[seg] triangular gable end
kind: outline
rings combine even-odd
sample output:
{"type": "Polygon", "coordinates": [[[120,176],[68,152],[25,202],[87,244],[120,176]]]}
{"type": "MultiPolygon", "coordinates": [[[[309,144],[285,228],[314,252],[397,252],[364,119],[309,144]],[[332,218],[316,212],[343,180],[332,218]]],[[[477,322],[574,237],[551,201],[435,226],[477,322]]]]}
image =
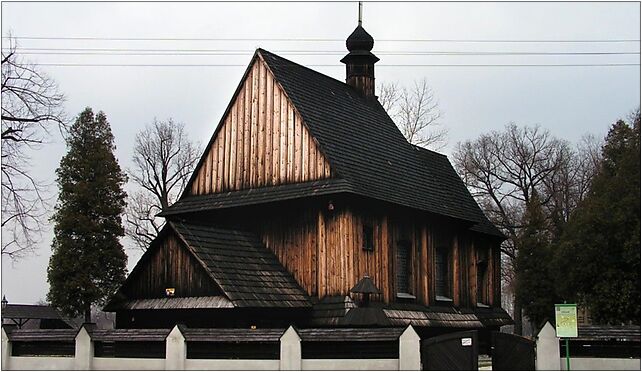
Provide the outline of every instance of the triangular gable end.
{"type": "Polygon", "coordinates": [[[119,292],[129,299],[146,298],[159,298],[164,296],[166,288],[174,288],[173,296],[180,297],[215,296],[227,296],[208,270],[198,259],[170,223],[168,223],[138,262],[122,286],[119,292]]]}
{"type": "Polygon", "coordinates": [[[301,116],[272,73],[258,51],[250,63],[238,88],[189,182],[183,195],[199,195],[318,180],[332,177],[333,173],[327,159],[315,138],[311,135],[301,116]]]}

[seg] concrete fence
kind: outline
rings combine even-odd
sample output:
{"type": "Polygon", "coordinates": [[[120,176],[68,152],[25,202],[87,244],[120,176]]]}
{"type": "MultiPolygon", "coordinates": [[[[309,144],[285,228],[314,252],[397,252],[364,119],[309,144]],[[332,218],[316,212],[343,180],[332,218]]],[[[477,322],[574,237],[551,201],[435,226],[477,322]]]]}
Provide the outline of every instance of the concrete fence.
{"type": "Polygon", "coordinates": [[[165,339],[165,358],[141,358],[99,357],[95,356],[91,329],[82,326],[76,335],[74,356],[12,356],[12,340],[3,327],[2,332],[2,370],[175,370],[417,370],[421,369],[420,339],[412,326],[408,326],[399,337],[399,359],[302,359],[302,339],[295,328],[289,327],[279,338],[280,350],[279,359],[260,360],[252,359],[189,359],[187,349],[189,344],[178,326],[174,327],[165,339]]]}
{"type": "MultiPolygon", "coordinates": [[[[547,322],[536,337],[536,370],[566,370],[566,359],[560,356],[560,339],[557,337],[555,329],[550,322],[547,322]]],[[[571,370],[640,370],[641,364],[639,357],[635,358],[581,357],[571,357],[570,362],[571,370]]]]}

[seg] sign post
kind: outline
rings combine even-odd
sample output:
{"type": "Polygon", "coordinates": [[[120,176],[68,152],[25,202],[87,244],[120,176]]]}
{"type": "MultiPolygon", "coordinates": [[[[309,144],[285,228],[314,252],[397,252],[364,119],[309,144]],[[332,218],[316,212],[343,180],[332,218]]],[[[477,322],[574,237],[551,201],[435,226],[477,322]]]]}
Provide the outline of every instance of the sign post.
{"type": "Polygon", "coordinates": [[[578,336],[577,325],[577,309],[576,304],[555,304],[556,332],[557,337],[561,338],[565,338],[566,360],[566,371],[570,370],[570,361],[569,338],[578,336]]]}

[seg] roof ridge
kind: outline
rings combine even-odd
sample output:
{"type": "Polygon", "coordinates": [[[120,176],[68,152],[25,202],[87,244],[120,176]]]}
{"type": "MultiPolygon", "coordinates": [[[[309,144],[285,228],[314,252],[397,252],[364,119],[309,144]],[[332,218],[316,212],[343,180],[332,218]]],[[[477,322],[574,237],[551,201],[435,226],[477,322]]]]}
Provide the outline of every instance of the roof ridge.
{"type": "Polygon", "coordinates": [[[346,83],[331,76],[329,76],[298,63],[283,57],[279,55],[262,48],[256,48],[261,53],[265,53],[269,56],[274,58],[282,60],[288,63],[307,70],[312,73],[316,74],[319,76],[333,81],[349,88],[352,89],[352,87],[346,83]]]}
{"type": "Polygon", "coordinates": [[[434,150],[429,149],[418,145],[412,144],[410,145],[416,150],[422,151],[437,155],[442,156],[448,158],[448,157],[446,154],[438,152],[434,150]]]}

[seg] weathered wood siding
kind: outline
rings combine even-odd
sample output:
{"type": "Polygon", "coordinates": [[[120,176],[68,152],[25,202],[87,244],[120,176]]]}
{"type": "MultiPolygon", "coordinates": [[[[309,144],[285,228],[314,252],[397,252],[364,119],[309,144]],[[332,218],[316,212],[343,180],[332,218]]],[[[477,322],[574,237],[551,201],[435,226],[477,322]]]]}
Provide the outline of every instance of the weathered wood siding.
{"type": "Polygon", "coordinates": [[[123,292],[130,298],[158,298],[166,296],[165,288],[175,288],[175,297],[183,297],[207,295],[211,296],[220,294],[219,289],[203,268],[176,237],[172,234],[168,234],[163,241],[159,243],[160,247],[142,262],[141,270],[134,271],[129,281],[123,288],[123,292]]]}
{"type": "Polygon", "coordinates": [[[215,135],[214,140],[206,151],[194,178],[188,188],[193,195],[197,195],[316,180],[331,177],[330,166],[315,140],[309,133],[302,119],[263,61],[259,57],[252,66],[215,135]]]}
{"type": "MultiPolygon", "coordinates": [[[[385,213],[363,212],[349,206],[329,211],[310,208],[301,215],[277,216],[257,226],[263,241],[276,255],[284,266],[290,271],[301,286],[311,295],[321,298],[327,295],[346,295],[361,277],[368,274],[381,291],[383,302],[394,302],[397,294],[395,250],[399,240],[411,241],[410,262],[410,293],[417,297],[417,302],[429,305],[434,304],[434,280],[435,244],[437,238],[443,239],[450,247],[451,295],[455,306],[474,306],[476,302],[476,267],[475,238],[466,231],[458,232],[435,222],[394,216],[385,213]],[[363,250],[363,223],[371,224],[374,234],[374,250],[363,250]]],[[[489,305],[499,304],[498,250],[491,249],[491,244],[484,242],[483,247],[491,252],[489,256],[489,305]]]]}

